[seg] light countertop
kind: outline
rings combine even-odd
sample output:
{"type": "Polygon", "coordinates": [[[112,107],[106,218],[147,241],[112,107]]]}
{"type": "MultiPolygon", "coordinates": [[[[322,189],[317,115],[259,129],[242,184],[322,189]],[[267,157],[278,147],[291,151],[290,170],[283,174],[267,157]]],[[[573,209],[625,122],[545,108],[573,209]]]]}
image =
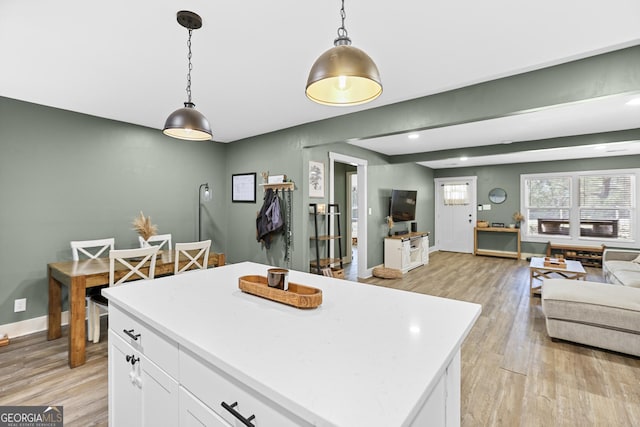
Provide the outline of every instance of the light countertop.
{"type": "Polygon", "coordinates": [[[319,424],[346,426],[400,426],[411,420],[462,343],[481,311],[480,305],[293,271],[289,275],[290,282],[321,288],[324,302],[316,309],[302,310],[244,293],[238,287],[238,277],[246,275],[265,275],[269,266],[246,262],[212,269],[119,286],[103,291],[112,303],[142,320],[185,348],[305,419],[319,420],[319,424]]]}

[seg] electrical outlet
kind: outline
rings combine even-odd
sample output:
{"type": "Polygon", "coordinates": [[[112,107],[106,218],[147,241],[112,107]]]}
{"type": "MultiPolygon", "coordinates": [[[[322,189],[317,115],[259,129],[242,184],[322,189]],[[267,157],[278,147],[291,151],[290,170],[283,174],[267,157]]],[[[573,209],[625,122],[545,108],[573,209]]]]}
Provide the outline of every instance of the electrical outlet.
{"type": "Polygon", "coordinates": [[[23,299],[16,299],[14,302],[14,312],[21,312],[26,311],[26,307],[27,299],[25,298],[21,298],[23,299]]]}

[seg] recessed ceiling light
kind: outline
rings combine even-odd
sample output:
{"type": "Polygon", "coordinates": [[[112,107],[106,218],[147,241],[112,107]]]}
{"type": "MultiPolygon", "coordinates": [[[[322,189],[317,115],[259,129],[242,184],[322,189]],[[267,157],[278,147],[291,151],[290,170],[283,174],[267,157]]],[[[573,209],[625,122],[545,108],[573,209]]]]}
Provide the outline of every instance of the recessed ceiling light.
{"type": "Polygon", "coordinates": [[[461,156],[463,157],[460,157],[460,161],[467,161],[468,159],[469,158],[465,156],[461,156]]]}
{"type": "Polygon", "coordinates": [[[417,133],[410,133],[409,135],[408,133],[408,138],[411,139],[417,139],[419,138],[419,134],[417,133]]]}
{"type": "Polygon", "coordinates": [[[637,97],[632,99],[627,102],[626,101],[626,105],[631,106],[640,106],[640,97],[637,97]]]}

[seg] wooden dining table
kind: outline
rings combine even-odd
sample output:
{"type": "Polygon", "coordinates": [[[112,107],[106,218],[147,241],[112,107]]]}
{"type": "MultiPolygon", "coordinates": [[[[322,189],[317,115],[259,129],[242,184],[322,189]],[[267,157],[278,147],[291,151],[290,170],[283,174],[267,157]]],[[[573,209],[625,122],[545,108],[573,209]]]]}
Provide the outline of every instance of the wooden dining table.
{"type": "MultiPolygon", "coordinates": [[[[59,339],[62,335],[62,286],[66,286],[68,290],[69,310],[69,366],[73,368],[84,364],[86,360],[85,348],[86,342],[86,288],[109,285],[109,257],[76,261],[57,262],[48,264],[48,340],[59,339]]],[[[155,269],[155,277],[174,273],[174,251],[170,250],[158,251],[155,269]]],[[[225,264],[225,254],[210,252],[208,266],[221,266],[225,264]]],[[[117,280],[128,272],[121,264],[116,270],[115,279],[117,280]]],[[[180,267],[184,267],[188,263],[188,259],[181,257],[180,262],[180,267]]],[[[150,267],[140,269],[147,275],[150,267]]]]}

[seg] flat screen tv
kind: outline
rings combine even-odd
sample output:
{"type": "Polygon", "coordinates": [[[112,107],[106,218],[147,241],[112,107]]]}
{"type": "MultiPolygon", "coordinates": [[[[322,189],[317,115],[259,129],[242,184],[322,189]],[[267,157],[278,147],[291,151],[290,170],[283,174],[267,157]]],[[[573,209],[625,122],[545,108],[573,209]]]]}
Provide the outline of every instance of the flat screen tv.
{"type": "Polygon", "coordinates": [[[416,201],[417,191],[413,190],[392,190],[392,193],[390,205],[390,214],[394,221],[411,221],[415,220],[416,201]]]}

